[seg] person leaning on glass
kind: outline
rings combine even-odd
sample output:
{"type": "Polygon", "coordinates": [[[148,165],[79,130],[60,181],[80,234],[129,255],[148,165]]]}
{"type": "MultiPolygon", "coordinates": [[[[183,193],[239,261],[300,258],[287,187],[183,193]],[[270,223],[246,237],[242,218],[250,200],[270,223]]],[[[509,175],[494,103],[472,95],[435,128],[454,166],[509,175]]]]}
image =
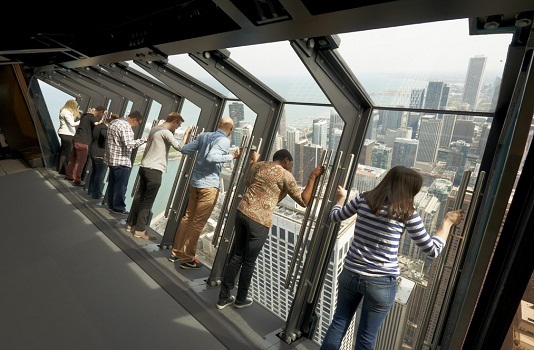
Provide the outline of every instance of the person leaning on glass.
{"type": "Polygon", "coordinates": [[[439,229],[433,237],[428,234],[420,217],[414,207],[414,198],[421,189],[423,182],[421,175],[415,171],[403,166],[396,166],[389,171],[381,182],[372,190],[359,194],[344,205],[348,192],[339,185],[336,192],[337,202],[330,214],[330,219],[334,222],[340,222],[357,215],[352,243],[344,260],[344,265],[338,281],[337,307],[332,321],[324,337],[321,350],[339,349],[344,336],[359,305],[363,301],[354,350],[373,349],[380,328],[394,302],[400,272],[397,257],[400,239],[404,229],[415,243],[428,257],[435,258],[440,254],[446,242],[451,227],[460,223],[463,209],[447,212],[439,229]]]}

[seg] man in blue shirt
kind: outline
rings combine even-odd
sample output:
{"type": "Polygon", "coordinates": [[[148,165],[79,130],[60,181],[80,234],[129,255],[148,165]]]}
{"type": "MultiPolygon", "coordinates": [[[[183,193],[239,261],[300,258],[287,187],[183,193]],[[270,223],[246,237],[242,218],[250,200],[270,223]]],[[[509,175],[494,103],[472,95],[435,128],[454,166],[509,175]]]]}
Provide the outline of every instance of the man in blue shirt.
{"type": "Polygon", "coordinates": [[[234,126],[232,119],[226,116],[220,120],[217,131],[201,133],[194,141],[182,146],[181,153],[188,155],[198,152],[190,182],[188,204],[185,214],[176,233],[171,255],[168,260],[172,262],[180,261],[180,267],[186,269],[197,269],[203,266],[195,257],[199,237],[214,208],[218,198],[220,182],[220,175],[223,163],[230,162],[241,154],[239,147],[233,154],[229,154],[230,141],[229,137],[233,130],[234,126]]]}

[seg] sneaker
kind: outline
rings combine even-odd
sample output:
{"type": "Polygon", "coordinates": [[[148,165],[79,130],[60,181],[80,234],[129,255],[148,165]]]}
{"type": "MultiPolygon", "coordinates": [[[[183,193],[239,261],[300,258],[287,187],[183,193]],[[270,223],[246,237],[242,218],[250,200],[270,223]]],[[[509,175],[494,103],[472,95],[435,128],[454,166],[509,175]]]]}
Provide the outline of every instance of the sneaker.
{"type": "Polygon", "coordinates": [[[129,215],[129,211],[125,210],[121,211],[117,211],[112,209],[110,209],[111,213],[121,215],[129,215]]]}
{"type": "Polygon", "coordinates": [[[236,300],[234,304],[234,307],[238,309],[245,308],[251,306],[253,303],[253,299],[251,298],[247,298],[243,301],[236,300]]]}
{"type": "Polygon", "coordinates": [[[235,301],[235,297],[233,296],[228,297],[230,298],[220,298],[216,305],[217,309],[221,310],[225,308],[225,307],[234,303],[235,301]]]}
{"type": "Polygon", "coordinates": [[[132,233],[132,226],[128,225],[125,227],[125,231],[129,233],[132,233]]]}
{"type": "Polygon", "coordinates": [[[148,240],[155,240],[158,238],[154,235],[149,234],[146,230],[144,231],[135,231],[134,236],[134,237],[139,238],[145,239],[148,240]]]}
{"type": "Polygon", "coordinates": [[[74,186],[83,187],[85,186],[85,183],[80,181],[73,180],[73,184],[74,186]]]}
{"type": "Polygon", "coordinates": [[[171,254],[169,258],[168,259],[169,261],[174,263],[179,260],[181,260],[178,257],[172,254],[171,254]]]}
{"type": "Polygon", "coordinates": [[[199,269],[203,267],[203,264],[199,262],[195,257],[194,259],[188,262],[181,263],[180,266],[183,269],[199,269]]]}

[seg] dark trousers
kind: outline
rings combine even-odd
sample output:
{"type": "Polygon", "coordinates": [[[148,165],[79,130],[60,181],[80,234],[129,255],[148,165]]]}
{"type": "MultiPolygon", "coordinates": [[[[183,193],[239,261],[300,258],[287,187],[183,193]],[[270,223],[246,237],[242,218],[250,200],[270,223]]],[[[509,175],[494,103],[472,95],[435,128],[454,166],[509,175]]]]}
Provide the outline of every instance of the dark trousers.
{"type": "Polygon", "coordinates": [[[61,141],[61,145],[57,170],[60,175],[66,175],[66,168],[68,164],[72,150],[73,146],[73,135],[69,135],[59,134],[59,137],[61,141]]]}
{"type": "Polygon", "coordinates": [[[235,221],[235,233],[233,253],[229,263],[226,267],[223,272],[221,288],[219,298],[226,298],[230,297],[230,292],[233,288],[238,274],[240,270],[236,300],[240,301],[244,301],[247,297],[254,271],[256,261],[265,242],[268,237],[269,232],[269,228],[258,223],[250,219],[237,210],[235,221]]]}
{"type": "Polygon", "coordinates": [[[109,209],[119,212],[123,212],[126,208],[125,199],[127,187],[131,170],[131,168],[126,166],[109,166],[109,174],[107,190],[107,197],[108,205],[109,209]]]}
{"type": "Polygon", "coordinates": [[[135,231],[145,231],[148,219],[153,205],[160,187],[162,179],[162,172],[158,170],[148,168],[140,167],[138,172],[139,177],[138,188],[131,206],[130,213],[127,223],[130,226],[135,226],[135,231]]]}
{"type": "Polygon", "coordinates": [[[88,194],[95,198],[99,198],[103,196],[104,177],[108,168],[102,157],[91,157],[92,164],[92,168],[88,188],[88,194]]]}

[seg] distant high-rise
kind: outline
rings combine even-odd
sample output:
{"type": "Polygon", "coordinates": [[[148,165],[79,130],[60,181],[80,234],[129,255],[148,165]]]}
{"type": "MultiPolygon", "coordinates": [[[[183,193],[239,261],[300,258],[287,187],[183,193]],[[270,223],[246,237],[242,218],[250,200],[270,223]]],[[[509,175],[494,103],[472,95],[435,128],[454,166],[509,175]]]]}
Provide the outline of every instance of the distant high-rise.
{"type": "Polygon", "coordinates": [[[375,146],[372,151],[371,162],[371,166],[384,169],[388,169],[391,168],[391,163],[392,159],[393,149],[384,145],[375,146]]]}
{"type": "Polygon", "coordinates": [[[462,140],[468,143],[472,143],[475,131],[475,122],[468,120],[457,120],[454,128],[452,137],[452,141],[462,140]]]}
{"type": "Polygon", "coordinates": [[[330,114],[329,127],[329,135],[327,149],[332,150],[337,149],[337,145],[339,142],[339,137],[336,142],[333,137],[334,135],[334,130],[343,130],[345,124],[340,116],[332,110],[330,114]]]}
{"type": "Polygon", "coordinates": [[[394,142],[391,166],[395,166],[400,165],[408,167],[413,167],[415,164],[418,149],[419,145],[419,140],[406,138],[396,138],[394,142]]]}
{"type": "Polygon", "coordinates": [[[286,133],[286,148],[294,157],[295,155],[295,145],[300,139],[300,130],[297,129],[293,127],[288,127],[286,133]]]}
{"type": "Polygon", "coordinates": [[[280,121],[279,125],[278,130],[279,135],[285,138],[286,134],[286,115],[285,108],[282,112],[280,121]]]}
{"type": "Polygon", "coordinates": [[[432,116],[431,117],[425,116],[420,120],[419,143],[419,147],[417,155],[417,162],[425,162],[434,163],[436,160],[440,138],[442,126],[442,120],[439,120],[432,116]]]}
{"type": "Polygon", "coordinates": [[[425,90],[423,89],[416,89],[411,91],[409,107],[411,108],[420,109],[423,107],[423,103],[425,94],[425,90]]]}
{"type": "Polygon", "coordinates": [[[391,129],[395,130],[401,127],[402,125],[403,111],[398,111],[384,110],[379,112],[382,117],[382,132],[384,135],[387,129],[391,129]]]}
{"type": "Polygon", "coordinates": [[[441,133],[440,141],[439,146],[441,148],[446,148],[450,145],[454,128],[456,121],[456,115],[444,114],[442,117],[443,125],[441,133]]]}
{"type": "Polygon", "coordinates": [[[233,121],[236,127],[239,126],[242,121],[244,121],[244,104],[239,102],[233,102],[227,107],[229,107],[229,111],[230,117],[233,121]]]}
{"type": "MultiPolygon", "coordinates": [[[[303,174],[303,169],[305,165],[305,149],[304,151],[305,146],[309,144],[309,141],[305,138],[294,142],[294,147],[293,160],[294,158],[292,173],[297,181],[302,184],[304,179],[303,174]]],[[[309,174],[305,175],[308,176],[309,174]]]]}
{"type": "Polygon", "coordinates": [[[394,130],[390,129],[385,130],[385,135],[384,142],[385,140],[385,145],[389,147],[393,147],[396,138],[406,138],[408,139],[412,138],[412,129],[408,127],[402,127],[394,130]]]}
{"type": "Polygon", "coordinates": [[[358,161],[359,164],[364,165],[370,166],[371,164],[372,149],[373,149],[377,141],[369,139],[365,139],[364,144],[361,149],[358,161]]]}
{"type": "MultiPolygon", "coordinates": [[[[234,123],[235,128],[241,127],[244,120],[244,104],[239,102],[233,102],[228,105],[229,111],[229,115],[234,123]]],[[[233,145],[241,145],[242,135],[238,135],[240,134],[235,132],[230,135],[231,143],[233,145]]]]}
{"type": "Polygon", "coordinates": [[[417,112],[409,112],[408,115],[407,120],[407,124],[406,126],[411,128],[412,130],[412,134],[411,138],[416,140],[418,133],[419,123],[421,115],[421,113],[417,112]]]}
{"type": "Polygon", "coordinates": [[[447,106],[449,92],[450,88],[442,82],[436,81],[432,81],[428,83],[428,84],[424,106],[425,109],[443,109],[447,106]]]}
{"type": "Polygon", "coordinates": [[[313,122],[313,126],[312,143],[321,147],[325,149],[327,148],[328,128],[327,120],[321,119],[313,122]]]}
{"type": "Polygon", "coordinates": [[[469,64],[464,85],[464,90],[462,98],[462,102],[468,104],[468,110],[475,110],[477,106],[478,100],[479,95],[482,84],[482,80],[486,63],[487,57],[478,55],[469,59],[469,64]]]}

